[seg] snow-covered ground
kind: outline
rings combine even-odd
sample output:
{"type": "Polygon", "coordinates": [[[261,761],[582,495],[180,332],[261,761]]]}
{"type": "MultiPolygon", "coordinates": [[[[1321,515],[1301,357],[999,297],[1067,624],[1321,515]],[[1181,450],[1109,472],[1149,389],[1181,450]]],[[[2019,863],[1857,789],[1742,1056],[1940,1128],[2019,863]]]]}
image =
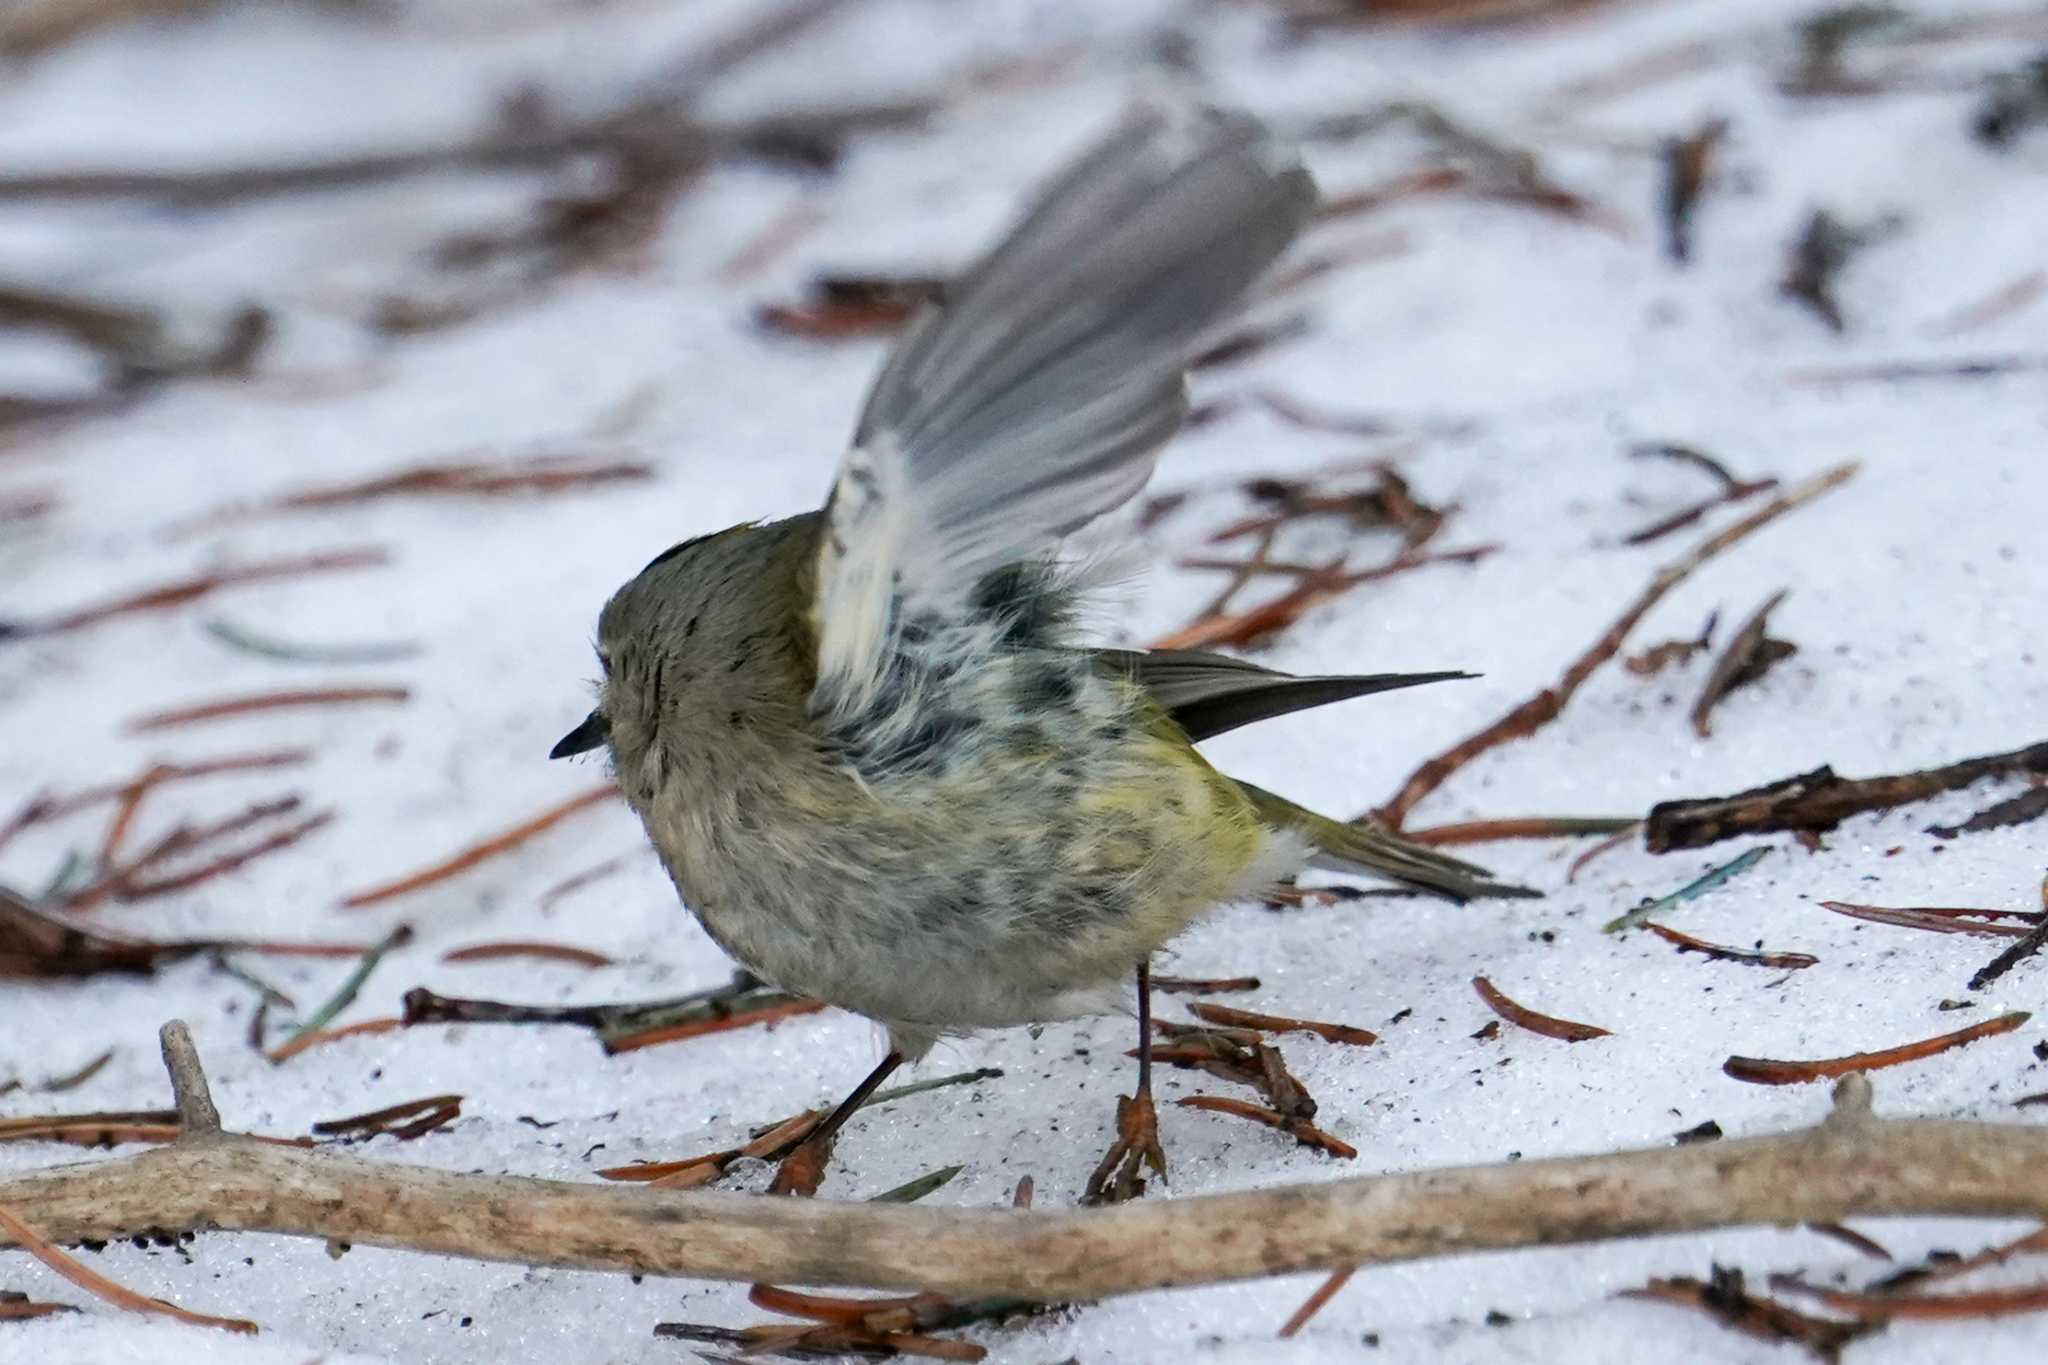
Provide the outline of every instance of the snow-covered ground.
{"type": "MultiPolygon", "coordinates": [[[[644,998],[721,982],[728,964],[680,908],[624,809],[599,807],[468,875],[353,913],[341,896],[441,858],[599,780],[544,753],[586,710],[594,613],[612,587],[683,535],[816,505],[882,344],[767,335],[753,309],[796,298],[816,270],[945,270],[987,243],[1030,188],[1148,86],[1183,84],[1291,127],[1409,99],[1541,156],[1549,179],[1600,207],[1594,222],[1463,196],[1420,197],[1318,228],[1302,255],[1401,241],[1290,294],[1310,330],[1201,381],[1202,399],[1273,387],[1306,404],[1384,418],[1385,438],[1306,431],[1248,405],[1183,437],[1153,487],[1196,492],[1139,541],[1150,571],[1103,614],[1106,636],[1142,643],[1186,624],[1219,581],[1173,565],[1250,507],[1235,481],[1385,454],[1427,502],[1456,507],[1443,547],[1499,542],[1491,558],[1371,583],[1287,630],[1261,658],[1314,671],[1469,667],[1483,678],[1274,720],[1209,745],[1218,766],[1344,816],[1383,801],[1412,767],[1554,679],[1661,566],[1736,511],[1636,549],[1623,536],[1711,490],[1694,470],[1625,456],[1635,442],[1683,442],[1787,483],[1855,458],[1861,474],[1716,560],[1655,610],[1630,647],[1733,623],[1785,587],[1772,627],[1800,652],[1722,704],[1706,742],[1685,720],[1710,656],[1648,681],[1610,664],[1551,726],[1454,777],[1414,823],[1532,814],[1631,815],[1672,796],[1721,794],[1827,763],[1849,776],[1913,769],[2044,739],[2048,391],[2040,368],[2000,377],[1802,385],[1799,370],[1876,361],[2048,355],[2048,300],[1950,336],[1957,312],[2048,264],[2048,130],[1994,152],[1968,136],[1975,77],[2032,55],[2011,31],[1861,52],[1858,70],[1908,71],[1919,86],[1856,99],[1782,94],[1802,7],[1773,0],[1646,0],[1556,25],[1471,32],[1381,27],[1288,40],[1265,4],[881,1],[856,6],[710,85],[703,108],[719,116],[953,90],[928,130],[857,138],[833,175],[727,164],[684,193],[631,262],[551,282],[457,327],[381,341],[362,322],[377,296],[432,286],[422,253],[449,233],[517,223],[543,179],[431,177],[196,212],[132,202],[0,204],[0,268],[15,281],[153,303],[203,328],[247,298],[275,310],[279,332],[252,379],[170,383],[131,407],[0,446],[0,497],[53,495],[43,518],[0,522],[0,618],[33,619],[220,563],[360,545],[389,546],[389,567],[256,585],[69,635],[0,643],[0,820],[40,790],[72,791],[168,760],[307,745],[310,766],[166,789],[144,806],[135,842],[291,790],[338,817],[298,846],[177,896],[97,910],[88,922],[147,935],[359,939],[413,926],[341,1021],[391,1014],[407,986],[531,1003],[644,998]],[[166,533],[214,507],[435,460],[593,451],[651,460],[657,480],[535,499],[403,499],[166,533]],[[1814,208],[1901,225],[1842,273],[1843,336],[1777,291],[1787,252],[1814,208]],[[125,722],[164,706],[284,687],[388,682],[412,688],[409,705],[285,712],[138,737],[125,722]],[[1661,250],[1657,145],[1716,116],[1730,123],[1683,270],[1661,250]],[[272,660],[224,647],[208,621],[311,644],[418,641],[416,658],[348,667],[272,660]],[[1573,83],[1697,42],[1691,70],[1557,113],[1573,83]],[[450,948],[518,938],[579,944],[617,964],[442,963],[450,948]],[[751,274],[727,264],[776,223],[808,229],[751,274]],[[621,856],[621,870],[543,905],[564,877],[621,856]]],[[[1926,833],[2021,789],[2009,781],[1846,824],[1815,853],[1777,835],[1771,857],[1667,918],[1710,941],[1811,952],[1821,964],[1792,974],[1704,960],[1600,925],[1758,842],[1658,857],[1618,848],[1566,884],[1582,840],[1495,844],[1474,854],[1548,898],[1463,908],[1385,899],[1282,912],[1231,906],[1183,938],[1163,972],[1262,979],[1232,1003],[1379,1030],[1371,1049],[1286,1037],[1284,1053],[1358,1160],[1341,1163],[1232,1118],[1163,1105],[1174,1197],[1333,1176],[1659,1144],[1710,1118],[1732,1136],[1812,1121],[1823,1088],[1745,1086],[1720,1071],[1728,1054],[1818,1058],[1902,1043],[2042,1001],[2048,961],[2027,961],[1979,996],[1965,984],[1999,944],[1848,921],[1817,901],[2038,908],[2045,823],[1939,841],[1926,833]],[[1529,1005],[1614,1031],[1576,1047],[1509,1028],[1488,1042],[1475,974],[1529,1005]]],[[[0,986],[0,1075],[33,1086],[113,1048],[112,1061],[70,1094],[6,1093],[0,1115],[162,1105],[156,1025],[190,1020],[229,1124],[270,1134],[444,1090],[466,1097],[449,1129],[358,1150],[430,1165],[563,1177],[727,1146],[749,1126],[837,1096],[880,1055],[873,1026],[833,1012],[608,1058],[577,1028],[435,1027],[342,1041],[273,1067],[246,1045],[251,988],[196,960],[149,978],[0,986]]],[[[754,5],[471,3],[231,6],[192,22],[111,28],[17,67],[0,90],[0,171],[223,165],[458,137],[520,87],[587,114],[755,10],[754,5]]],[[[1652,1277],[1731,1266],[1863,1279],[1875,1262],[1806,1230],[1748,1230],[1369,1270],[1288,1344],[1272,1337],[1318,1276],[1133,1297],[969,1335],[1002,1362],[1273,1361],[1400,1360],[1625,1362],[1798,1360],[1684,1310],[1614,1297],[1652,1277]]],[[[175,1250],[109,1246],[92,1263],[141,1291],[264,1324],[248,1341],[107,1310],[0,1326],[0,1360],[681,1360],[691,1348],[650,1336],[656,1321],[757,1322],[743,1287],[537,1270],[213,1233],[175,1250]]],[[[1043,1207],[1073,1202],[1130,1084],[1128,1020],[1106,1019],[946,1044],[920,1074],[999,1066],[1004,1076],[875,1109],[850,1125],[821,1197],[858,1198],[960,1162],[933,1205],[991,1206],[1029,1173],[1043,1207]]],[[[2012,1100],[2048,1087],[2035,1024],[1876,1078],[1880,1110],[2027,1121],[2012,1100]]],[[[1895,1326],[1851,1348],[1852,1361],[2037,1361],[2048,1319],[1895,1326]]],[[[1306,147],[1333,196],[1433,162],[1430,143],[1399,129],[1306,147]]],[[[105,813],[28,830],[0,851],[0,881],[31,891],[100,838],[105,813]]],[[[89,364],[54,342],[8,340],[0,391],[65,394],[93,381],[89,364]]],[[[2013,1225],[1905,1220],[1859,1225],[1903,1260],[2013,1234],[2013,1225]]],[[[345,961],[242,958],[309,1009],[341,981],[345,961]]],[[[1393,551],[1323,524],[1289,532],[1281,557],[1393,551]]],[[[84,1297],[10,1251],[0,1286],[78,1303],[84,1297]]],[[[75,1148],[10,1144],[0,1170],[78,1160],[75,1148]]],[[[1233,1087],[1166,1070],[1163,1098],[1233,1087]]]]}

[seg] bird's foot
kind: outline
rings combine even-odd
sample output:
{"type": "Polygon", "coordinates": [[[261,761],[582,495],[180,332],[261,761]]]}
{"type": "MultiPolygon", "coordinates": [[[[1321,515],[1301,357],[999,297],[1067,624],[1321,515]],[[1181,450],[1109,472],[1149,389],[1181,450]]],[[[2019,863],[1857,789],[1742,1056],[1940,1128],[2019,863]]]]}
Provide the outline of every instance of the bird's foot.
{"type": "Polygon", "coordinates": [[[1157,1117],[1149,1087],[1143,1087],[1133,1096],[1117,1098],[1118,1137],[1089,1179],[1083,1195],[1083,1204],[1094,1205],[1129,1201],[1143,1194],[1147,1185],[1142,1173],[1147,1166],[1164,1182],[1167,1174],[1166,1157],[1158,1139],[1157,1117]]]}
{"type": "Polygon", "coordinates": [[[768,1192],[772,1195],[792,1195],[803,1197],[814,1196],[822,1182],[833,1152],[836,1133],[814,1131],[782,1154],[768,1192]]]}

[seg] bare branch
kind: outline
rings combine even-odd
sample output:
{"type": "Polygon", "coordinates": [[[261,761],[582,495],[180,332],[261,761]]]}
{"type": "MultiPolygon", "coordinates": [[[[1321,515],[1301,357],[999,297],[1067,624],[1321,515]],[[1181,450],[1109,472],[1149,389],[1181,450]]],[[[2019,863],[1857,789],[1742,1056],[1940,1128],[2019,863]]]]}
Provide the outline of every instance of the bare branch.
{"type": "Polygon", "coordinates": [[[182,1131],[181,1139],[216,1138],[222,1135],[222,1123],[187,1026],[182,1020],[171,1020],[160,1028],[160,1047],[171,1082],[182,1131]]]}
{"type": "Polygon", "coordinates": [[[1448,1255],[1739,1226],[1911,1215],[2048,1217],[2048,1130],[2038,1125],[1869,1117],[1866,1087],[1850,1077],[1828,1122],[1791,1133],[1666,1148],[1337,1180],[1084,1211],[973,1210],[777,1199],[447,1172],[229,1137],[0,1178],[0,1202],[58,1242],[190,1229],[254,1230],[508,1262],[727,1280],[912,1289],[954,1295],[1003,1295],[1048,1302],[1448,1255]]]}

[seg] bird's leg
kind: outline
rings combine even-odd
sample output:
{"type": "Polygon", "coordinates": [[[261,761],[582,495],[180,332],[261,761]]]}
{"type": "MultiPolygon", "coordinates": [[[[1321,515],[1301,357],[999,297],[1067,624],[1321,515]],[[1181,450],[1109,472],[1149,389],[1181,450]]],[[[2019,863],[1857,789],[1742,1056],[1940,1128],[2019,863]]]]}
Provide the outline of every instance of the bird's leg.
{"type": "Polygon", "coordinates": [[[770,1194],[813,1193],[822,1177],[825,1164],[830,1158],[836,1133],[873,1093],[905,1060],[903,1053],[892,1050],[881,1061],[832,1112],[813,1128],[797,1143],[782,1154],[776,1175],[769,1189],[770,1194]]]}
{"type": "Polygon", "coordinates": [[[1095,1204],[1127,1201],[1144,1193],[1145,1185],[1141,1172],[1148,1165],[1163,1181],[1166,1176],[1166,1158],[1158,1139],[1156,1114],[1151,1091],[1151,1033],[1149,961],[1139,963],[1136,973],[1139,1040],[1139,1081],[1133,1096],[1117,1098],[1118,1138],[1092,1174],[1084,1192],[1084,1203],[1095,1204]]]}

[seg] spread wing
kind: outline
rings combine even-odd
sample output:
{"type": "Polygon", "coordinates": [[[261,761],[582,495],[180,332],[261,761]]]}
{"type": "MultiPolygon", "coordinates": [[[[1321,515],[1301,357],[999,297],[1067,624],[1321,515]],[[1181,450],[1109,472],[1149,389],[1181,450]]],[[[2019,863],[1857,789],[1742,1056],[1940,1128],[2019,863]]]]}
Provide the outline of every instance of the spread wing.
{"type": "Polygon", "coordinates": [[[1132,676],[1170,715],[1191,738],[1197,741],[1264,719],[1372,693],[1477,676],[1457,671],[1404,674],[1295,676],[1229,656],[1193,650],[1098,650],[1095,656],[1109,669],[1132,676]]]}
{"type": "Polygon", "coordinates": [[[819,644],[818,710],[844,717],[862,709],[888,665],[907,619],[957,620],[977,581],[996,568],[1046,554],[1055,540],[1129,499],[1148,479],[1154,456],[1180,425],[1186,406],[1184,375],[1189,357],[1303,226],[1317,198],[1310,176],[1250,119],[1200,111],[1144,108],[1046,189],[1013,234],[967,274],[942,307],[925,311],[902,337],[871,393],[827,506],[815,599],[819,644]]]}

